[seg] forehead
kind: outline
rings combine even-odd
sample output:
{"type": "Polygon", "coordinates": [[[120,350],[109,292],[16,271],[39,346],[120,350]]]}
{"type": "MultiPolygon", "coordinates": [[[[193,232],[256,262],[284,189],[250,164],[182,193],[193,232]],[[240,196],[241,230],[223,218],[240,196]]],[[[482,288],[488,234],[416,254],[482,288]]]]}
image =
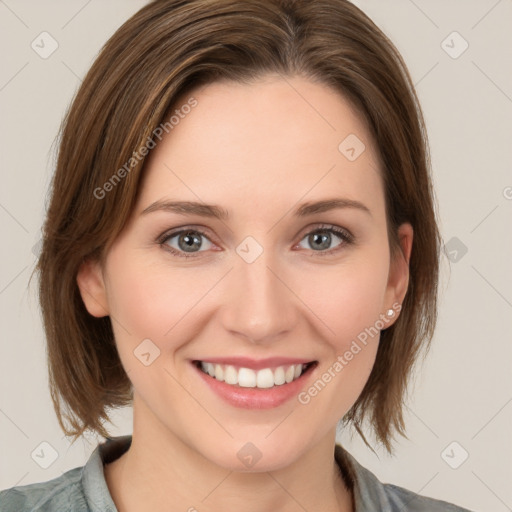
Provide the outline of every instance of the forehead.
{"type": "Polygon", "coordinates": [[[152,151],[147,161],[140,199],[141,210],[149,202],[168,197],[221,204],[228,207],[237,205],[249,212],[269,204],[286,202],[292,205],[301,199],[308,200],[335,194],[354,199],[378,203],[383,193],[376,152],[364,120],[344,97],[329,87],[298,77],[268,76],[251,84],[243,84],[226,81],[208,84],[183,95],[174,103],[172,127],[152,151]],[[192,108],[182,106],[194,104],[192,108]]]}

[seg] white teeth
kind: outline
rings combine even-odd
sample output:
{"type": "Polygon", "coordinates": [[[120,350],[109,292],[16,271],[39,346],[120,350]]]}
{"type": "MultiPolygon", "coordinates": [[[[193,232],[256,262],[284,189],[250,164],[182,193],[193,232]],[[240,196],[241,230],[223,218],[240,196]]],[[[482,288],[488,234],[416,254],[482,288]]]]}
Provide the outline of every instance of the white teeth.
{"type": "Polygon", "coordinates": [[[224,371],[222,366],[220,365],[214,365],[215,367],[215,373],[214,375],[216,379],[220,381],[224,381],[224,371]]]}
{"type": "Polygon", "coordinates": [[[274,381],[274,377],[273,373],[271,369],[268,368],[257,371],[256,384],[258,388],[269,388],[273,387],[275,383],[274,381]]]}
{"type": "Polygon", "coordinates": [[[252,388],[256,387],[264,389],[289,383],[301,376],[306,365],[300,364],[285,366],[280,366],[274,369],[266,368],[256,371],[245,367],[237,368],[231,365],[223,365],[206,362],[201,362],[200,366],[203,372],[220,381],[223,381],[231,385],[237,385],[241,387],[252,388]]]}
{"type": "Polygon", "coordinates": [[[293,380],[295,371],[293,366],[289,366],[291,367],[288,367],[285,373],[285,379],[286,383],[290,383],[293,380]]]}
{"type": "Polygon", "coordinates": [[[239,386],[244,387],[253,388],[251,387],[256,387],[256,373],[254,370],[245,368],[240,368],[238,374],[238,382],[239,386]]]}
{"type": "Polygon", "coordinates": [[[225,370],[224,377],[226,383],[229,384],[234,385],[238,384],[238,373],[234,366],[228,365],[225,370]]]}
{"type": "Polygon", "coordinates": [[[275,385],[281,385],[285,383],[285,372],[283,367],[279,367],[275,370],[274,375],[274,381],[275,385]]]}

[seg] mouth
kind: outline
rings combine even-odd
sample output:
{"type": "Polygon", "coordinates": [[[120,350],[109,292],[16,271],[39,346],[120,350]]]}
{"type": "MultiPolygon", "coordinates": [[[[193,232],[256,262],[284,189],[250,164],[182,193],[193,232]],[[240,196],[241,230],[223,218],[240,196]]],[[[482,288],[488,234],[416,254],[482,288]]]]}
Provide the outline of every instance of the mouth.
{"type": "Polygon", "coordinates": [[[201,372],[218,381],[236,388],[244,388],[269,389],[287,385],[300,379],[313,370],[317,365],[319,361],[300,362],[277,365],[270,365],[266,367],[254,368],[212,361],[206,361],[196,360],[192,362],[201,372]]]}

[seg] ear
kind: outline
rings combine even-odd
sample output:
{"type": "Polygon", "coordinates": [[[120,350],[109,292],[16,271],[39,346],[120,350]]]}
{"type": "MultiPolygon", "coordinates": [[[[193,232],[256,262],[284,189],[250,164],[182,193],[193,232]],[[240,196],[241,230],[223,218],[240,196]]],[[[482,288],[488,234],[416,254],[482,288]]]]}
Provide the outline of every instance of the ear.
{"type": "MultiPolygon", "coordinates": [[[[403,223],[398,230],[398,236],[400,248],[392,258],[390,265],[387,288],[386,289],[384,306],[387,310],[392,309],[398,312],[407,292],[409,280],[409,264],[413,241],[413,229],[410,223],[403,223]],[[398,303],[400,307],[396,307],[398,303]]],[[[395,321],[398,315],[395,315],[390,325],[395,321]]]]}
{"type": "Polygon", "coordinates": [[[105,284],[101,266],[97,260],[88,259],[81,264],[76,278],[82,299],[88,312],[95,317],[104,317],[109,315],[108,303],[105,284]]]}

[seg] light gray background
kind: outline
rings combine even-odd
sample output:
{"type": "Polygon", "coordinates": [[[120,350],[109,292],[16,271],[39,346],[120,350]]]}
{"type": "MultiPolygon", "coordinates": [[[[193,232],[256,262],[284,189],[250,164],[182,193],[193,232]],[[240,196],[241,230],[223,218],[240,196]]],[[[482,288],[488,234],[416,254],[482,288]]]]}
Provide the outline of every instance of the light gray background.
{"type": "MultiPolygon", "coordinates": [[[[378,450],[378,458],[356,437],[340,432],[340,439],[356,458],[381,479],[429,496],[441,498],[477,511],[496,512],[512,511],[512,381],[511,377],[512,249],[511,227],[512,195],[511,148],[512,140],[512,0],[433,1],[421,0],[360,0],[355,2],[388,34],[404,56],[416,84],[428,125],[442,234],[454,262],[443,266],[439,324],[430,354],[417,373],[406,412],[409,440],[399,440],[395,459],[378,450]],[[451,466],[461,462],[465,449],[470,457],[455,470],[451,466]],[[466,40],[470,47],[458,56],[466,40]],[[449,36],[455,30],[463,37],[449,36]]],[[[48,392],[44,342],[34,284],[28,288],[44,214],[46,192],[54,162],[54,142],[64,111],[101,46],[127,18],[145,4],[145,0],[32,0],[0,0],[0,40],[3,54],[0,75],[1,138],[0,223],[2,231],[0,278],[1,345],[0,448],[0,488],[49,480],[74,467],[84,464],[99,439],[91,437],[70,445],[57,425],[48,392]],[[60,46],[45,60],[30,47],[44,30],[50,33],[60,46]],[[59,455],[46,470],[37,465],[51,462],[51,449],[39,443],[48,442],[59,455]]],[[[116,412],[112,435],[131,433],[131,409],[116,412]]]]}

